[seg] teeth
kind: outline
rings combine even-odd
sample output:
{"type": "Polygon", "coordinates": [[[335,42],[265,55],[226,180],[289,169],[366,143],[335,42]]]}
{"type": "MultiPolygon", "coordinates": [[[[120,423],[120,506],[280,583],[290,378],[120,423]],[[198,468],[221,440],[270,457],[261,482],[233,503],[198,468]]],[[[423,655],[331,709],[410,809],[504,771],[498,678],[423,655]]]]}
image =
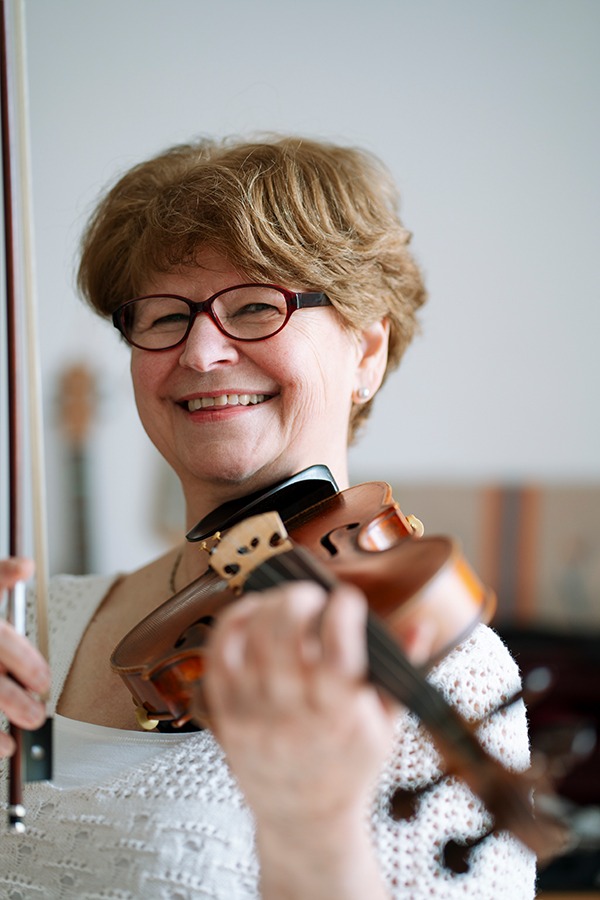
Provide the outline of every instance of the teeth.
{"type": "Polygon", "coordinates": [[[213,407],[220,407],[241,405],[245,406],[250,405],[255,405],[261,403],[268,398],[268,395],[262,394],[225,394],[214,397],[197,398],[187,402],[188,410],[191,412],[201,409],[213,407]]]}

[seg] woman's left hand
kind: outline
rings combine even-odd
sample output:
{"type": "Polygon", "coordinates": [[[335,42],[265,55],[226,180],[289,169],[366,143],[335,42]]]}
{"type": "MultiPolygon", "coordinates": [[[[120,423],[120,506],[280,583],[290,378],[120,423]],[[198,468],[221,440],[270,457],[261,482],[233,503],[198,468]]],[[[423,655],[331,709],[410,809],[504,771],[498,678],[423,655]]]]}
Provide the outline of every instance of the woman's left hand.
{"type": "Polygon", "coordinates": [[[395,717],[393,709],[366,680],[366,602],[358,590],[343,584],[329,595],[315,583],[295,582],[257,594],[250,594],[229,608],[218,622],[211,643],[205,687],[214,729],[256,819],[259,851],[282,860],[291,849],[290,872],[321,855],[336,865],[341,854],[371,852],[365,845],[367,804],[376,778],[390,749],[395,717]]]}

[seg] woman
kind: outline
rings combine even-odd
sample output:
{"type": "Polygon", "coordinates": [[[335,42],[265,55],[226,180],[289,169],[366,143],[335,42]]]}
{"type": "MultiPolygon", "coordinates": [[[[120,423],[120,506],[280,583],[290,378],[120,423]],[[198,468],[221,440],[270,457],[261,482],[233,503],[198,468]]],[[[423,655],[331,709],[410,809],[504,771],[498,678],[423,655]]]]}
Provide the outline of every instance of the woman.
{"type": "MultiPolygon", "coordinates": [[[[52,595],[52,659],[58,766],[55,785],[30,787],[28,801],[29,835],[3,839],[0,885],[22,896],[93,897],[339,898],[436,897],[533,897],[533,859],[506,833],[487,839],[474,851],[470,873],[457,876],[442,866],[443,845],[450,839],[476,837],[486,830],[485,812],[464,786],[440,776],[439,759],[416,720],[365,685],[364,602],[356,589],[341,587],[328,599],[314,584],[300,583],[243,599],[222,616],[211,644],[206,690],[214,733],[148,734],[137,732],[129,693],[107,665],[113,647],[137,622],[205,569],[206,558],[189,543],[134,573],[109,579],[55,579],[52,595]],[[429,785],[412,817],[394,819],[388,802],[397,787],[416,788],[429,785]]],[[[114,321],[131,347],[131,370],[137,406],[145,431],[182,481],[189,528],[220,504],[262,489],[317,462],[328,465],[341,488],[348,486],[347,445],[368,413],[374,395],[411,340],[425,292],[396,209],[396,192],[383,166],[364,152],[286,137],[248,144],[204,141],[168,151],[128,172],[102,200],[84,237],[78,285],[93,309],[114,321]]],[[[431,678],[469,719],[488,719],[481,730],[488,748],[515,769],[527,766],[526,725],[521,705],[494,716],[493,710],[519,687],[516,668],[493,633],[483,626],[437,667],[431,678]]],[[[30,693],[44,689],[48,675],[34,650],[4,627],[0,633],[0,660],[25,688],[0,680],[0,707],[19,725],[30,726],[44,714],[30,693]]],[[[14,561],[0,569],[5,588],[24,568],[14,561]]],[[[427,636],[416,633],[406,652],[421,657],[427,636]]]]}

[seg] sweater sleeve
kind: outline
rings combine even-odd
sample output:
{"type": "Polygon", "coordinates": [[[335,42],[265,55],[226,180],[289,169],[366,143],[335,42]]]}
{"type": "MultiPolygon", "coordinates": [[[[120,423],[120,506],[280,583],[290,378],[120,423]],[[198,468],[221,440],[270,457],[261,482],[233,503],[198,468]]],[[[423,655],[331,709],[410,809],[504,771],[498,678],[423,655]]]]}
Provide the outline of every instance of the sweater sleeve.
{"type": "MultiPolygon", "coordinates": [[[[378,788],[371,822],[378,853],[392,898],[437,898],[445,900],[472,898],[479,900],[531,900],[535,893],[535,856],[507,832],[494,833],[475,848],[469,856],[470,869],[464,874],[455,874],[443,865],[443,850],[449,840],[470,841],[484,835],[490,827],[490,817],[479,799],[457,778],[444,775],[442,762],[427,732],[412,713],[404,712],[399,716],[394,750],[378,788]],[[408,818],[394,819],[389,802],[399,788],[410,791],[421,789],[413,812],[408,818]]],[[[479,626],[467,640],[447,656],[430,674],[429,679],[449,702],[470,722],[479,723],[478,735],[485,749],[511,770],[520,771],[527,768],[530,759],[525,709],[521,700],[500,712],[494,711],[520,689],[520,679],[517,666],[498,636],[486,626],[479,626]]]]}

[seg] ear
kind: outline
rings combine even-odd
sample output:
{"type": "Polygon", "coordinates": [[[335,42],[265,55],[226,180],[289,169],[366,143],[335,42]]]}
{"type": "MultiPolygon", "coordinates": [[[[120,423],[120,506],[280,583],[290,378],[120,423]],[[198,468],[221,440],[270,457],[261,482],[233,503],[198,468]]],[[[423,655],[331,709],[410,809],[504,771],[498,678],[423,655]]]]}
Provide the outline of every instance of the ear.
{"type": "Polygon", "coordinates": [[[385,319],[377,321],[360,332],[360,342],[361,354],[356,373],[356,382],[354,392],[355,402],[363,403],[372,398],[379,388],[385,373],[388,355],[389,321],[385,319]]]}

